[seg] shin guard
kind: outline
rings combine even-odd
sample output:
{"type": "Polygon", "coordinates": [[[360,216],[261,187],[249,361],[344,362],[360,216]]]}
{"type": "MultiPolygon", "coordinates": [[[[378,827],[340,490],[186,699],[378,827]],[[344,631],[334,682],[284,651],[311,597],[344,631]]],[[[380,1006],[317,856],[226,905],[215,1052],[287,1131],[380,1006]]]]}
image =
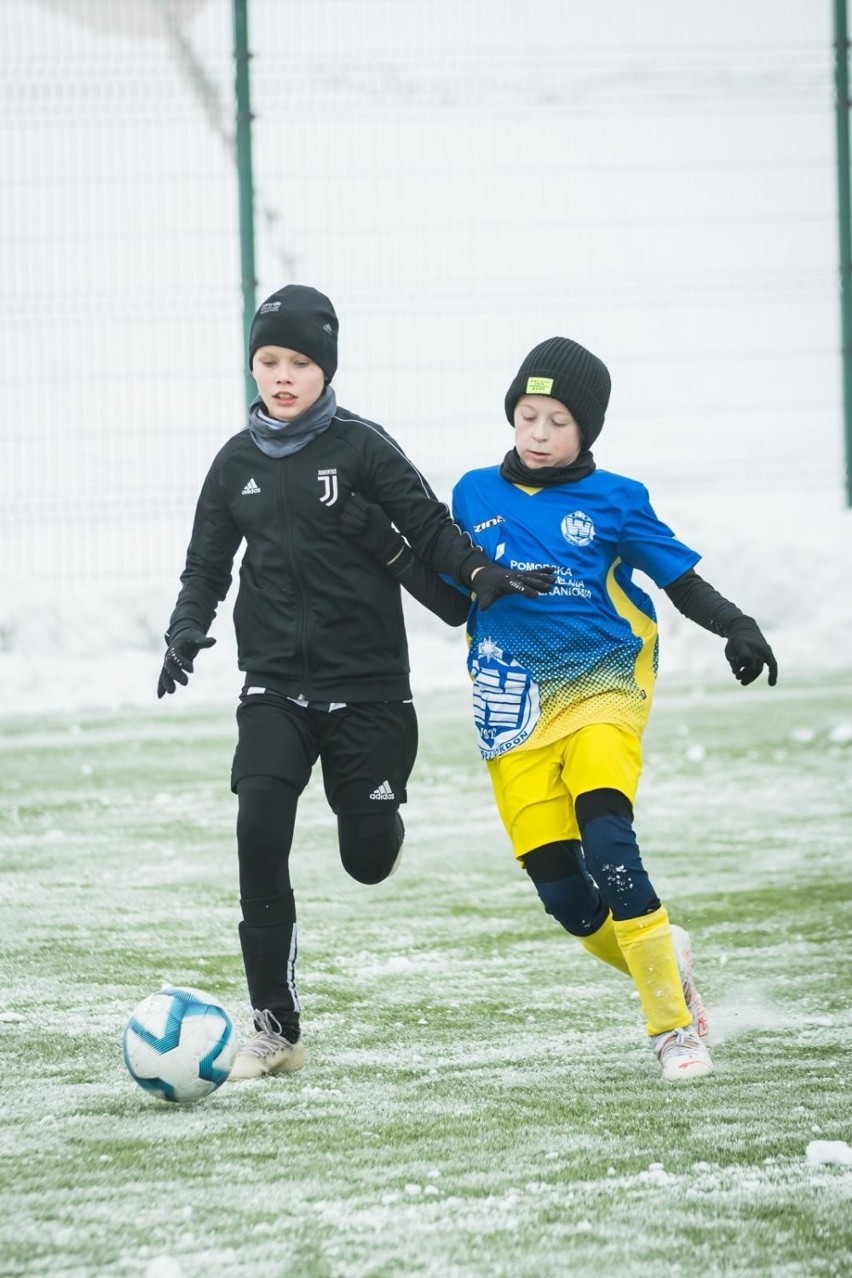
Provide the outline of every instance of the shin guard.
{"type": "Polygon", "coordinates": [[[619,946],[639,995],[648,1034],[653,1035],[677,1028],[684,1028],[691,1024],[691,1015],[686,1005],[666,908],[661,906],[652,913],[628,920],[615,921],[613,925],[619,946]]]}
{"type": "Polygon", "coordinates": [[[596,931],[588,935],[580,935],[579,939],[584,948],[595,957],[619,970],[626,975],[630,975],[630,970],[619,945],[612,914],[608,913],[604,922],[596,931]]]}

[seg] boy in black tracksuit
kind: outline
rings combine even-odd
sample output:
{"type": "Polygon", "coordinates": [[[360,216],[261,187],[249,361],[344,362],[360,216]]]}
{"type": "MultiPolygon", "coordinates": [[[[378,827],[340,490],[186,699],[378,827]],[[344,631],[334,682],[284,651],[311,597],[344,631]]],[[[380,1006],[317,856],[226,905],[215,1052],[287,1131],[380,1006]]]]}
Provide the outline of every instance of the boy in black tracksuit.
{"type": "Polygon", "coordinates": [[[238,1055],[230,1076],[235,1081],[299,1069],[304,1062],[295,974],[297,951],[296,914],[288,862],[298,799],[320,758],[327,800],[337,816],[340,853],[345,870],[360,882],[371,884],[385,880],[398,863],[404,832],[398,810],[416,754],[417,736],[400,591],[416,561],[407,547],[386,570],[339,526],[342,503],[354,491],[379,504],[404,534],[418,560],[474,589],[483,608],[508,592],[534,597],[554,584],[549,572],[512,572],[493,563],[458,528],[399,445],[378,425],[338,407],[330,383],[337,368],[337,318],[329,298],[311,288],[291,284],[269,297],[256,314],[249,336],[249,363],[260,393],[249,409],[247,427],[227,442],[215,458],[201,490],[178,600],[170,619],[158,697],[186,683],[199,650],[215,643],[206,633],[229,588],[235,553],[246,541],[234,614],[239,668],[246,674],[237,715],[239,733],[230,782],[238,798],[237,834],[241,907],[240,939],[257,1035],[238,1055]]]}

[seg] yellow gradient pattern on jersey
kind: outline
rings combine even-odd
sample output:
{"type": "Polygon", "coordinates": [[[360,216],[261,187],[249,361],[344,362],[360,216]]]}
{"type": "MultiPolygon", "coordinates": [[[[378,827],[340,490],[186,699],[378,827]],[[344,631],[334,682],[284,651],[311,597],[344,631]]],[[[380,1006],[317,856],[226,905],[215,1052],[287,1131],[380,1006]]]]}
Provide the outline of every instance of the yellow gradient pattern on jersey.
{"type": "Polygon", "coordinates": [[[615,573],[622,561],[616,557],[607,573],[606,588],[614,610],[628,625],[641,644],[632,669],[625,667],[620,674],[603,660],[598,668],[586,672],[581,680],[569,685],[551,684],[545,676],[539,680],[542,705],[541,717],[529,739],[515,748],[524,750],[548,744],[582,728],[597,723],[619,724],[629,728],[642,736],[650,712],[655,681],[655,660],[658,630],[656,623],[636,606],[615,579],[615,573]]]}
{"type": "Polygon", "coordinates": [[[642,647],[636,659],[634,673],[637,685],[647,699],[646,720],[649,713],[655,681],[655,653],[658,630],[655,622],[639,609],[631,600],[615,579],[615,573],[622,561],[617,557],[608,571],[606,582],[607,592],[617,613],[627,621],[634,635],[642,641],[642,647]]]}

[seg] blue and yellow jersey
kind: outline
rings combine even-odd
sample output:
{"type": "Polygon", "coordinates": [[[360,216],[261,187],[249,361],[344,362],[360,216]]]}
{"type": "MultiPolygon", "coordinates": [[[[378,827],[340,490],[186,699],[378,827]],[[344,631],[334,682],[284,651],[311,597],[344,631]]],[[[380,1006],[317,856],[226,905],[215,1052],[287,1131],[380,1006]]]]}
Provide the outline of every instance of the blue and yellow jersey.
{"type": "Polygon", "coordinates": [[[591,723],[615,723],[642,733],[649,714],[657,666],[657,623],[652,600],[631,580],[634,568],[645,573],[662,588],[696,565],[700,556],[678,540],[653,511],[646,488],[634,480],[599,469],[574,483],[533,490],[507,482],[494,467],[466,473],[453,491],[453,518],[495,562],[520,570],[554,564],[557,581],[553,592],[535,599],[505,596],[484,612],[473,603],[468,620],[469,668],[474,684],[474,711],[482,757],[494,758],[511,750],[543,746],[591,723]]]}

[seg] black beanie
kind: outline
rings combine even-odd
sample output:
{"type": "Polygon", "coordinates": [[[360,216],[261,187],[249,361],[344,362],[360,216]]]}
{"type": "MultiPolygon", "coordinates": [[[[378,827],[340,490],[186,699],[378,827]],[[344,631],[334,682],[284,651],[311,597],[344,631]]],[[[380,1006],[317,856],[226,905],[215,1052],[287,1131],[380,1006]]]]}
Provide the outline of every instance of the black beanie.
{"type": "Polygon", "coordinates": [[[338,320],[333,306],[328,297],[312,287],[290,284],[272,294],[259,308],[251,324],[248,347],[248,361],[250,370],[256,350],[266,345],[278,346],[299,352],[314,361],[323,371],[327,381],[331,381],[337,368],[338,357],[337,350],[338,320]]]}
{"type": "Polygon", "coordinates": [[[560,401],[569,410],[579,426],[585,447],[589,448],[601,432],[610,395],[611,382],[608,370],[601,360],[576,342],[562,337],[554,337],[539,344],[526,356],[506,395],[505,410],[509,423],[514,424],[514,410],[519,399],[527,393],[550,396],[560,401]]]}

